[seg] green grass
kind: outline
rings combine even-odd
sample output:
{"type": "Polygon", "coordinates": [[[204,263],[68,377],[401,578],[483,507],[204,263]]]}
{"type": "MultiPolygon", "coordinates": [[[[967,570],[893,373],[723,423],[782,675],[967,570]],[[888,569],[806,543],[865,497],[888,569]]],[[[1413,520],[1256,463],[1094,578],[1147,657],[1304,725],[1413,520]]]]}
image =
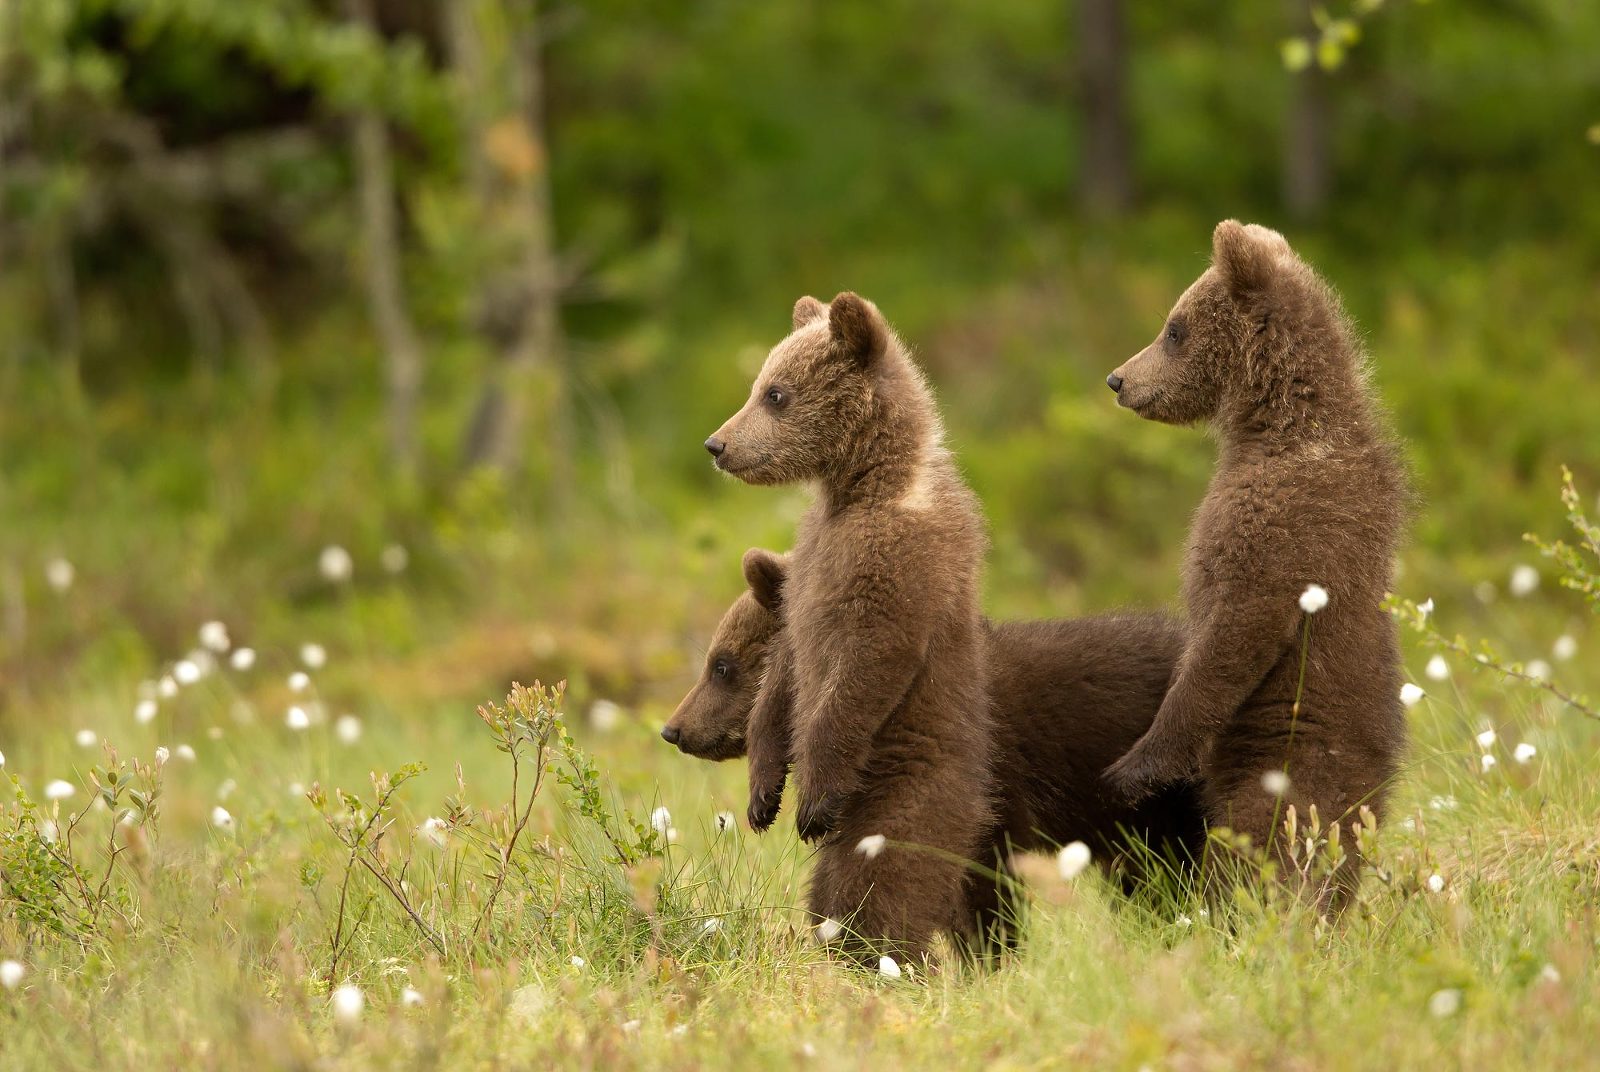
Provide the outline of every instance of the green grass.
{"type": "MultiPolygon", "coordinates": [[[[1580,1067],[1590,1061],[1595,1030],[1600,853],[1597,725],[1544,693],[1454,656],[1448,683],[1423,678],[1424,647],[1409,655],[1409,675],[1431,691],[1412,711],[1415,743],[1357,908],[1331,927],[1289,902],[1246,903],[1223,920],[1191,901],[1148,912],[1124,901],[1091,872],[1063,883],[1046,857],[1025,866],[1031,902],[1021,950],[994,972],[952,968],[925,980],[892,982],[831,964],[807,938],[800,912],[807,859],[786,818],[767,836],[715,829],[718,811],[744,812],[742,764],[707,765],[678,755],[653,736],[676,696],[665,686],[631,706],[618,727],[601,733],[576,712],[571,748],[551,738],[550,766],[491,913],[484,915],[509,823],[510,757],[495,745],[540,723],[501,722],[498,738],[425,644],[399,657],[375,641],[358,650],[335,649],[304,695],[284,685],[299,645],[264,649],[251,672],[222,669],[180,692],[148,726],[132,718],[138,678],[76,672],[31,702],[2,743],[8,773],[34,802],[54,777],[75,782],[77,795],[39,808],[61,826],[88,801],[87,772],[106,756],[73,740],[80,727],[106,739],[124,761],[185,742],[197,758],[167,760],[157,817],[121,844],[97,920],[87,922],[82,898],[41,895],[34,822],[8,803],[0,955],[26,965],[20,986],[0,992],[0,1056],[9,1068],[738,1067],[1063,1066],[1194,1068],[1580,1067]],[[350,854],[331,825],[292,785],[375,797],[369,774],[418,760],[429,769],[398,789],[371,861],[398,881],[444,954],[366,869],[351,871],[341,925],[338,905],[350,854]],[[414,833],[419,823],[454,810],[473,819],[435,849],[414,833]],[[365,994],[362,1016],[344,1026],[331,1014],[330,989],[348,982],[365,994]],[[329,721],[297,734],[283,724],[288,703],[322,699],[329,721]],[[670,808],[676,841],[663,846],[647,820],[655,806],[670,808]],[[331,720],[346,709],[363,717],[360,740],[341,742],[331,720]],[[1476,734],[1492,726],[1497,766],[1484,774],[1476,734]],[[18,897],[57,906],[44,923],[25,921],[18,897]],[[435,698],[420,697],[414,683],[444,675],[435,698]],[[234,818],[230,832],[210,823],[219,801],[234,818]],[[1539,749],[1526,765],[1512,757],[1523,740],[1539,749]]],[[[1490,617],[1508,623],[1503,641],[1535,654],[1572,623],[1572,597],[1547,587],[1490,617]]],[[[74,840],[92,891],[105,871],[110,814],[90,808],[74,840]]],[[[1584,657],[1596,639],[1578,631],[1579,657],[1553,666],[1562,685],[1594,688],[1584,657]]],[[[75,587],[39,613],[72,616],[88,594],[75,587]]],[[[355,598],[306,613],[323,628],[329,613],[370,614],[355,598]]],[[[1461,610],[1442,603],[1435,617],[1448,629],[1461,610]]],[[[533,768],[521,763],[522,801],[533,768]]]]}

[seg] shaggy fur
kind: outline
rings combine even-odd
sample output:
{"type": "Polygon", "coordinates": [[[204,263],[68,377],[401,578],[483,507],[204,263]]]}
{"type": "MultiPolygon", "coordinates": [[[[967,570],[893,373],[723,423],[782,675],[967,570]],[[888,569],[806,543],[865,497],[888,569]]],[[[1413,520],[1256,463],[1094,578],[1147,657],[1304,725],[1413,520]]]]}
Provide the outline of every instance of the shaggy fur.
{"type": "Polygon", "coordinates": [[[800,785],[796,829],[807,841],[821,841],[809,899],[815,917],[850,924],[854,951],[920,957],[936,931],[965,929],[966,862],[976,858],[994,819],[988,794],[991,738],[979,622],[978,585],[986,543],[979,507],[944,447],[938,414],[923,378],[874,305],[846,292],[825,308],[810,298],[796,303],[793,332],[769,354],[745,406],[706,443],[721,469],[751,484],[813,482],[818,498],[801,521],[784,596],[785,642],[775,652],[749,725],[752,827],[763,830],[775,817],[790,756],[800,785]],[[874,860],[854,851],[867,835],[882,835],[895,844],[874,860]]]}
{"type": "MultiPolygon", "coordinates": [[[[1403,469],[1367,386],[1360,344],[1335,295],[1276,232],[1227,220],[1215,229],[1212,266],[1180,297],[1158,339],[1107,378],[1122,405],[1148,419],[1177,424],[1209,421],[1220,441],[1219,466],[1193,522],[1182,572],[1190,634],[1173,683],[1149,732],[1108,773],[1114,784],[1135,795],[1200,772],[1208,822],[1249,835],[1257,849],[1270,844],[1288,803],[1304,818],[1314,804],[1324,823],[1340,821],[1348,833],[1360,805],[1380,812],[1405,743],[1396,627],[1383,610],[1407,498],[1403,469]],[[1309,584],[1323,585],[1331,601],[1308,622],[1297,601],[1309,584]],[[1287,771],[1291,788],[1282,802],[1262,790],[1266,771],[1287,771]],[[1297,710],[1303,630],[1309,623],[1309,646],[1297,710]]],[[[1355,882],[1357,859],[1336,878],[1338,895],[1355,882]]]]}
{"type": "MultiPolygon", "coordinates": [[[[1129,851],[1129,836],[1139,837],[1157,856],[1181,864],[1199,860],[1205,832],[1197,790],[1187,783],[1168,787],[1133,806],[1103,782],[1102,771],[1150,727],[1182,648],[1182,632],[1174,621],[1161,615],[1115,614],[1071,620],[989,623],[983,629],[997,748],[995,779],[1000,818],[986,855],[1002,871],[1010,850],[1047,850],[1077,839],[1091,845],[1096,861],[1109,871],[1139,868],[1143,850],[1129,851]]],[[[753,549],[745,555],[745,573],[752,586],[734,602],[717,628],[701,677],[661,734],[687,754],[718,761],[741,755],[757,689],[749,681],[760,677],[781,625],[781,593],[787,563],[769,552],[753,549]]],[[[975,878],[972,891],[974,916],[985,930],[1011,922],[1002,889],[975,878]]]]}

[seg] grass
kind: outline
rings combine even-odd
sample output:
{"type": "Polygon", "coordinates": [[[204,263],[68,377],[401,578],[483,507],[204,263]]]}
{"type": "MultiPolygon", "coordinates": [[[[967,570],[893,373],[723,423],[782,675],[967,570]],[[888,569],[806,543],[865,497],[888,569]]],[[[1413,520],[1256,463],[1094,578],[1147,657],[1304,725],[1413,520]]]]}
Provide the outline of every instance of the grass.
{"type": "MultiPolygon", "coordinates": [[[[554,717],[564,704],[554,693],[524,692],[476,717],[466,697],[414,697],[415,664],[437,655],[335,650],[302,694],[283,684],[298,650],[263,650],[251,671],[221,668],[179,692],[148,725],[133,719],[137,680],[78,674],[35,703],[4,745],[6,772],[39,812],[7,804],[0,954],[25,966],[19,986],[0,992],[0,1059],[6,1068],[744,1067],[891,1067],[927,1063],[1004,1067],[1222,1068],[1577,1067],[1590,1061],[1595,1030],[1600,856],[1597,725],[1539,688],[1452,653],[1449,681],[1426,680],[1420,644],[1409,670],[1431,693],[1411,710],[1415,742],[1356,910],[1330,927],[1290,902],[1245,900],[1223,919],[1188,901],[1150,911],[1122,900],[1091,871],[1066,883],[1046,858],[1025,867],[1032,902],[1021,951],[996,971],[949,970],[924,980],[894,982],[831,965],[808,939],[800,912],[807,855],[786,818],[767,836],[717,828],[718,812],[743,813],[743,765],[707,765],[680,756],[653,736],[673,696],[650,697],[608,731],[554,717]],[[108,870],[110,812],[88,807],[90,783],[137,756],[118,784],[161,789],[144,824],[125,829],[108,870]],[[75,813],[74,849],[88,891],[41,854],[40,823],[57,823],[57,852],[75,813]],[[350,1023],[335,1017],[329,994],[344,983],[360,988],[365,1006],[350,1023]],[[288,730],[282,712],[293,701],[325,717],[306,731],[288,730]],[[341,740],[332,717],[346,709],[361,713],[360,739],[341,740]],[[61,777],[78,787],[66,801],[43,802],[45,783],[61,777]],[[448,820],[442,848],[417,829],[431,816],[448,820]],[[81,727],[116,750],[76,743],[81,727]],[[1538,749],[1526,764],[1513,757],[1523,741],[1538,749]],[[158,744],[175,752],[155,770],[158,744]]],[[[1510,644],[1570,626],[1570,596],[1546,589],[1504,607],[1510,644]]],[[[1553,668],[1566,688],[1594,687],[1577,634],[1580,656],[1553,668]]]]}

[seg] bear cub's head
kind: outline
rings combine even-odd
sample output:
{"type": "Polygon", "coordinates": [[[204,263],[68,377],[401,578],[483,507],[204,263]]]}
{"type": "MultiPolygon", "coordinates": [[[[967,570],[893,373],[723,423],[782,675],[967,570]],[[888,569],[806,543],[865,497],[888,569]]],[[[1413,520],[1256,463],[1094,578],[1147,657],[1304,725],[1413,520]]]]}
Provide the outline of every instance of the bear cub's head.
{"type": "Polygon", "coordinates": [[[719,469],[751,484],[782,484],[822,477],[848,464],[873,414],[876,378],[893,345],[891,331],[874,304],[846,291],[826,307],[812,297],[800,298],[793,310],[793,331],[769,352],[745,405],[704,443],[719,469]]]}
{"type": "Polygon", "coordinates": [[[744,555],[743,568],[748,587],[729,608],[715,631],[701,678],[688,693],[662,731],[662,737],[687,754],[710,760],[734,759],[745,754],[747,722],[753,710],[767,664],[769,647],[780,628],[781,593],[789,565],[784,557],[753,547],[744,555]]]}
{"type": "Polygon", "coordinates": [[[1117,394],[1118,404],[1147,419],[1173,424],[1189,424],[1217,417],[1228,393],[1249,381],[1252,347],[1278,292],[1294,286],[1308,273],[1280,234],[1265,227],[1225,220],[1214,229],[1212,264],[1179,298],[1156,340],[1109,375],[1106,382],[1117,394]]]}

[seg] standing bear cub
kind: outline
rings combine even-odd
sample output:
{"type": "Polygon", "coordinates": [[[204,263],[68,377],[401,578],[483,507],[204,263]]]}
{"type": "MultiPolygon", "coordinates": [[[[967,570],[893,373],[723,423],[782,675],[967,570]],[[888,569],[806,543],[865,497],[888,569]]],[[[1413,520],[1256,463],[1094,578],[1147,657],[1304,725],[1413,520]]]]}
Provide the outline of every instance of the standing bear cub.
{"type": "MultiPolygon", "coordinates": [[[[1157,340],[1107,377],[1121,405],[1147,419],[1176,424],[1210,422],[1221,444],[1218,468],[1193,521],[1182,572],[1190,639],[1151,730],[1108,771],[1111,781],[1133,795],[1199,772],[1208,822],[1248,835],[1257,849],[1269,847],[1288,803],[1304,818],[1314,804],[1323,823],[1342,822],[1346,831],[1362,805],[1379,814],[1405,743],[1396,628],[1383,609],[1408,493],[1396,447],[1384,430],[1368,385],[1360,343],[1335,294],[1276,232],[1229,220],[1215,228],[1212,264],[1177,301],[1157,340]],[[1288,788],[1281,800],[1263,788],[1283,781],[1267,772],[1287,773],[1288,788]]],[[[1343,840],[1351,859],[1334,873],[1333,903],[1341,903],[1358,876],[1353,838],[1343,840]]]]}
{"type": "Polygon", "coordinates": [[[809,904],[824,938],[850,927],[855,949],[912,957],[923,954],[935,932],[971,930],[965,905],[968,871],[995,819],[990,788],[991,729],[982,652],[978,590],[986,539],[979,508],[942,443],[941,423],[925,380],[874,305],[846,292],[827,306],[807,297],[795,304],[792,333],[769,353],[745,405],[705,443],[720,469],[750,484],[813,483],[818,496],[800,522],[784,598],[784,642],[775,649],[749,728],[752,826],[762,830],[774,820],[790,759],[800,784],[796,828],[805,840],[820,840],[809,904]],[[879,835],[891,844],[881,855],[856,852],[860,840],[879,835]]]}

